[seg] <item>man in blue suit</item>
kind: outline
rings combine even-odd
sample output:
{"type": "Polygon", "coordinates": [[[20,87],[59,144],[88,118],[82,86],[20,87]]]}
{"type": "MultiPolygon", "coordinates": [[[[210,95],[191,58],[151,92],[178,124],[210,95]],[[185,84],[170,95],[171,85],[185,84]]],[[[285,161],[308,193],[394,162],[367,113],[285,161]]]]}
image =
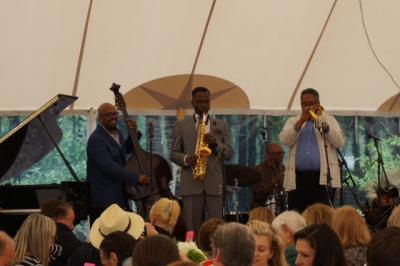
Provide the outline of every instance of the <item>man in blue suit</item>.
{"type": "MultiPolygon", "coordinates": [[[[125,146],[122,133],[117,129],[118,117],[118,113],[114,105],[107,103],[102,103],[98,110],[98,126],[89,138],[87,146],[87,180],[89,185],[90,219],[92,224],[106,208],[115,203],[124,208],[128,208],[127,199],[124,194],[124,188],[127,186],[135,186],[138,184],[146,184],[149,180],[148,176],[132,172],[125,168],[126,160],[126,155],[125,146]]],[[[136,125],[132,120],[129,126],[132,129],[136,129],[136,125]]]]}

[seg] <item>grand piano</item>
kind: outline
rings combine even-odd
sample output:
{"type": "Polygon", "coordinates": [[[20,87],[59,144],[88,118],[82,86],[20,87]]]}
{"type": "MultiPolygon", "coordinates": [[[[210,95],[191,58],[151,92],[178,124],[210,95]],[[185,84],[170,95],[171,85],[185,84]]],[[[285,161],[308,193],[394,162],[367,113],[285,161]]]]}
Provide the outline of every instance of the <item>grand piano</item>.
{"type": "Polygon", "coordinates": [[[71,203],[74,207],[76,215],[77,221],[87,216],[87,187],[86,182],[81,182],[71,166],[60,149],[58,145],[62,139],[63,133],[57,122],[57,118],[63,110],[75,101],[77,97],[59,94],[53,98],[32,114],[16,127],[9,132],[0,139],[0,182],[3,183],[10,178],[17,177],[30,168],[53,150],[56,149],[64,162],[66,167],[75,181],[71,182],[62,182],[58,184],[42,185],[0,185],[0,230],[6,230],[10,235],[14,235],[24,220],[29,214],[40,211],[41,204],[51,199],[60,199],[71,203]]]}

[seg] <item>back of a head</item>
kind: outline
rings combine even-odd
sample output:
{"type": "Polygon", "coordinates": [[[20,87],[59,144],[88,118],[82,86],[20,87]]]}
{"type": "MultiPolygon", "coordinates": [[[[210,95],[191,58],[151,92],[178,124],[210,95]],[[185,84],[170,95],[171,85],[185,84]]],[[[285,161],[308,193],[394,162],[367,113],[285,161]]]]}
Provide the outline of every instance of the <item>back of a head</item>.
{"type": "Polygon", "coordinates": [[[228,223],[218,227],[213,236],[212,241],[214,246],[213,255],[214,259],[217,254],[217,250],[219,250],[220,260],[225,266],[248,266],[252,265],[252,261],[254,256],[255,250],[255,239],[250,229],[244,225],[236,223],[228,223]]]}
{"type": "Polygon", "coordinates": [[[11,261],[14,255],[15,249],[15,244],[13,239],[6,233],[2,231],[0,231],[0,265],[8,265],[11,261]]]}
{"type": "Polygon", "coordinates": [[[71,205],[66,202],[65,202],[61,200],[56,199],[48,201],[41,206],[41,212],[42,214],[55,220],[60,217],[64,217],[66,214],[68,209],[73,207],[71,205]]]}
{"type": "Polygon", "coordinates": [[[372,237],[367,250],[367,266],[396,266],[400,265],[400,227],[388,227],[377,233],[372,237]]]}
{"type": "Polygon", "coordinates": [[[257,220],[269,223],[271,223],[274,218],[275,218],[274,215],[271,210],[265,207],[256,207],[249,212],[249,221],[252,220],[257,220]]]}
{"type": "Polygon", "coordinates": [[[295,211],[285,211],[278,215],[272,222],[272,226],[279,234],[282,230],[282,226],[285,225],[294,233],[302,229],[306,226],[306,222],[303,216],[297,212],[295,211]]]}
{"type": "Polygon", "coordinates": [[[294,234],[295,241],[300,240],[306,240],[315,251],[314,265],[319,266],[345,266],[347,265],[343,249],[339,240],[337,236],[331,227],[324,223],[322,224],[315,224],[308,226],[294,234]]]}
{"type": "Polygon", "coordinates": [[[304,218],[305,218],[307,225],[324,223],[330,226],[332,226],[332,221],[334,214],[334,209],[331,207],[327,205],[320,203],[315,203],[315,204],[308,206],[304,212],[303,213],[304,218]]]}
{"type": "Polygon", "coordinates": [[[162,198],[155,202],[154,204],[151,208],[150,213],[150,219],[151,221],[155,219],[159,222],[168,227],[168,229],[172,231],[176,224],[180,213],[180,207],[177,201],[171,200],[167,198],[162,198]]]}
{"type": "Polygon", "coordinates": [[[332,226],[334,230],[338,236],[342,244],[345,249],[347,248],[359,246],[367,246],[371,238],[369,230],[367,225],[364,220],[361,216],[356,209],[350,206],[343,206],[336,209],[333,219],[332,226]]]}
{"type": "Polygon", "coordinates": [[[199,230],[197,238],[197,243],[200,249],[207,253],[211,254],[212,250],[211,243],[211,238],[217,228],[225,223],[222,219],[218,219],[214,218],[206,221],[202,224],[199,230]]]}
{"type": "Polygon", "coordinates": [[[135,246],[138,241],[130,235],[124,232],[117,231],[107,235],[103,240],[100,245],[100,249],[103,255],[108,259],[110,258],[112,252],[115,253],[118,259],[118,264],[120,265],[127,258],[131,256],[135,246]]]}
{"type": "Polygon", "coordinates": [[[52,219],[48,217],[38,213],[34,213],[27,217],[24,222],[21,226],[15,238],[16,246],[16,253],[14,259],[14,263],[20,261],[24,256],[28,255],[33,256],[39,259],[44,265],[48,265],[49,247],[49,243],[53,243],[54,239],[56,235],[56,227],[55,223],[52,219]]]}
{"type": "Polygon", "coordinates": [[[177,261],[180,259],[179,251],[175,242],[170,238],[166,236],[159,234],[160,235],[151,236],[139,241],[135,247],[132,256],[132,266],[146,266],[165,265],[172,262],[177,261]]]}

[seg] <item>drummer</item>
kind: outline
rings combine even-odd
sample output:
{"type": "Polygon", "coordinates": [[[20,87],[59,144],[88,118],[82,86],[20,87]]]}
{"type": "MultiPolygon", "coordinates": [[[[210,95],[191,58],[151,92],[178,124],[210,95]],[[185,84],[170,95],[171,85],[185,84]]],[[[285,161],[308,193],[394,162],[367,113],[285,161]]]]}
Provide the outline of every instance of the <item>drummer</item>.
{"type": "MultiPolygon", "coordinates": [[[[285,166],[282,163],[284,156],[284,152],[281,146],[275,143],[272,143],[265,146],[265,160],[261,164],[256,166],[256,170],[260,173],[262,177],[260,181],[252,187],[253,193],[253,198],[252,207],[265,206],[268,200],[273,197],[279,197],[283,189],[283,182],[285,166]]],[[[274,199],[277,201],[279,199],[274,199]]]]}

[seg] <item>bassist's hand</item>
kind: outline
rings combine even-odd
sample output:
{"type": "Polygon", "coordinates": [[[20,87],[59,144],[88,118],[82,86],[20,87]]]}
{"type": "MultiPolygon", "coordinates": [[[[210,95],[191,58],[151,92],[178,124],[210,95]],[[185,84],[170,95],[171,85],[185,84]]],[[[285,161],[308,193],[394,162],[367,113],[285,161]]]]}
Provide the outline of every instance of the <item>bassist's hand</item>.
{"type": "Polygon", "coordinates": [[[144,175],[140,175],[138,181],[138,183],[142,185],[147,184],[149,183],[150,179],[148,176],[144,175]]]}
{"type": "Polygon", "coordinates": [[[135,120],[129,119],[127,120],[128,126],[129,128],[135,132],[137,131],[137,124],[135,120]]]}

